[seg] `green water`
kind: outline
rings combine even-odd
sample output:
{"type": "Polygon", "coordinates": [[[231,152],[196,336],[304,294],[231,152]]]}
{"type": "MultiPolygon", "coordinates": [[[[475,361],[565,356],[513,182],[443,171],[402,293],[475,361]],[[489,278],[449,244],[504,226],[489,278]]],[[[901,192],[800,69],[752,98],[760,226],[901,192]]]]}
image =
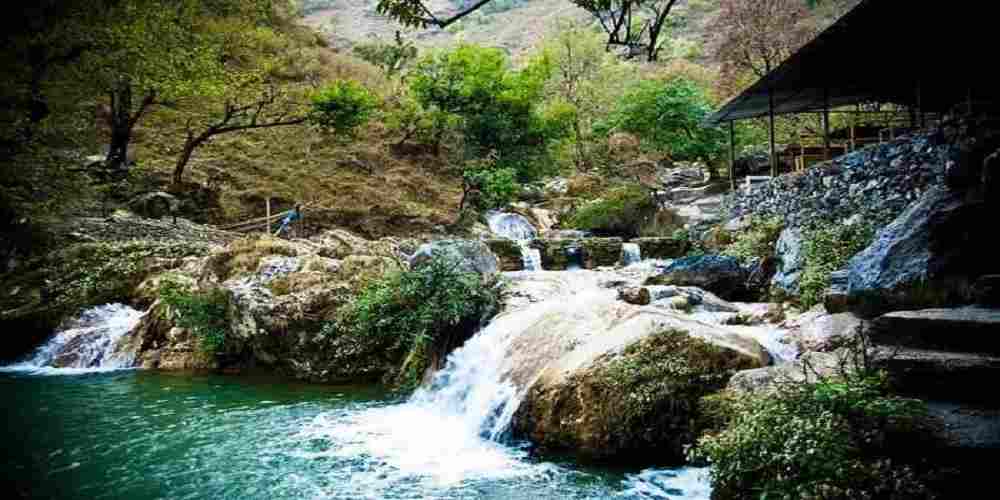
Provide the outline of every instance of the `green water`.
{"type": "Polygon", "coordinates": [[[2,428],[4,490],[22,498],[98,498],[117,499],[188,498],[236,499],[309,498],[646,498],[703,499],[702,471],[613,471],[588,469],[569,463],[548,463],[533,459],[519,449],[490,442],[464,443],[441,456],[407,443],[434,443],[447,432],[408,414],[406,405],[375,389],[308,385],[276,379],[125,371],[65,376],[38,376],[0,372],[0,397],[4,402],[6,423],[2,428]]]}

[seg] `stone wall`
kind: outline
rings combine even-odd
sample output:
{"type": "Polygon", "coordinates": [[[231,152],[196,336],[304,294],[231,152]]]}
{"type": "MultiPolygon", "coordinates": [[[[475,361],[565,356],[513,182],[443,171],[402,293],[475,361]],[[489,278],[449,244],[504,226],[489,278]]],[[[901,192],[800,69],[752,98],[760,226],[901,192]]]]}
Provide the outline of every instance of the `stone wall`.
{"type": "Polygon", "coordinates": [[[802,173],[784,175],[756,187],[748,194],[738,191],[726,199],[726,207],[731,218],[747,215],[782,217],[789,227],[807,226],[817,222],[839,222],[855,216],[874,221],[889,222],[931,187],[943,183],[945,158],[950,148],[933,133],[922,133],[867,148],[845,155],[825,164],[816,166],[802,173]]]}
{"type": "Polygon", "coordinates": [[[681,257],[688,251],[688,241],[672,238],[649,238],[636,238],[629,241],[638,245],[643,259],[673,259],[681,257]]]}

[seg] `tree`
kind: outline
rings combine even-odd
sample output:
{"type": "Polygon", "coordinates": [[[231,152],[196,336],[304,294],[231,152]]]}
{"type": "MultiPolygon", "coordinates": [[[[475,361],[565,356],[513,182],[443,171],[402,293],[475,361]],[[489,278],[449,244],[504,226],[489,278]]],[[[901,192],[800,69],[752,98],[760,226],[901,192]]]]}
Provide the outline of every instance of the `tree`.
{"type": "Polygon", "coordinates": [[[635,67],[625,64],[606,52],[605,45],[601,35],[582,25],[562,24],[554,35],[545,40],[542,49],[551,62],[553,69],[552,76],[546,84],[550,107],[560,104],[569,105],[570,133],[568,145],[572,148],[573,162],[577,169],[582,169],[591,164],[595,156],[593,127],[598,120],[608,115],[615,106],[627,83],[635,78],[635,67]]]}
{"type": "Polygon", "coordinates": [[[110,142],[106,162],[112,168],[124,168],[134,128],[155,104],[171,104],[192,96],[220,96],[225,92],[227,65],[226,48],[236,34],[225,30],[267,23],[272,19],[277,4],[272,0],[126,0],[99,2],[94,6],[105,23],[92,26],[94,46],[76,66],[80,80],[89,83],[108,97],[110,106],[110,142]],[[228,19],[241,19],[241,23],[220,22],[228,19]]]}
{"type": "Polygon", "coordinates": [[[706,91],[691,80],[684,77],[675,77],[664,80],[644,80],[623,96],[619,111],[611,117],[611,130],[618,130],[635,134],[646,146],[667,152],[673,158],[679,160],[697,160],[705,162],[712,176],[716,176],[715,163],[723,153],[726,135],[719,127],[705,127],[702,122],[712,113],[714,107],[706,91]]]}
{"type": "Polygon", "coordinates": [[[656,61],[661,46],[660,41],[670,13],[678,0],[570,0],[575,4],[587,11],[599,21],[608,38],[607,46],[621,46],[626,48],[626,59],[644,53],[648,61],[656,61]]]}
{"type": "Polygon", "coordinates": [[[719,38],[716,48],[716,56],[722,63],[722,77],[720,81],[729,93],[735,93],[736,87],[748,79],[742,76],[749,73],[759,78],[769,73],[814,35],[813,29],[803,22],[809,15],[809,11],[801,0],[721,0],[719,14],[708,31],[718,34],[719,38]]]}
{"type": "MultiPolygon", "coordinates": [[[[520,181],[529,181],[540,177],[548,163],[537,160],[544,155],[549,140],[563,133],[560,123],[548,119],[539,108],[545,83],[551,73],[551,65],[544,55],[534,59],[517,71],[512,69],[506,56],[501,50],[464,44],[453,49],[428,55],[417,64],[410,76],[410,88],[415,98],[426,111],[459,118],[467,152],[473,158],[496,152],[498,168],[515,167],[520,181]]],[[[441,123],[455,123],[444,118],[441,123]]]]}
{"type": "MultiPolygon", "coordinates": [[[[653,61],[657,59],[660,46],[660,38],[664,31],[668,17],[678,0],[569,0],[599,20],[608,38],[606,43],[608,47],[621,46],[626,48],[626,57],[631,58],[638,54],[645,54],[648,61],[653,61]]],[[[435,14],[425,5],[423,0],[379,0],[376,9],[378,13],[388,16],[408,26],[445,28],[492,2],[494,0],[476,0],[452,15],[442,18],[435,14]]]]}

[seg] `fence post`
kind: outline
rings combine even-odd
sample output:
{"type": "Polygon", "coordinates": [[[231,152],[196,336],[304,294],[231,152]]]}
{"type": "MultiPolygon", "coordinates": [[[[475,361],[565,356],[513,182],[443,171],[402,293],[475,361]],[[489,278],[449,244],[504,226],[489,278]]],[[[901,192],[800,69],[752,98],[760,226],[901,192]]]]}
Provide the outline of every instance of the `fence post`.
{"type": "Polygon", "coordinates": [[[265,219],[266,228],[265,230],[266,234],[270,235],[271,223],[271,198],[267,196],[266,201],[266,221],[265,219]]]}

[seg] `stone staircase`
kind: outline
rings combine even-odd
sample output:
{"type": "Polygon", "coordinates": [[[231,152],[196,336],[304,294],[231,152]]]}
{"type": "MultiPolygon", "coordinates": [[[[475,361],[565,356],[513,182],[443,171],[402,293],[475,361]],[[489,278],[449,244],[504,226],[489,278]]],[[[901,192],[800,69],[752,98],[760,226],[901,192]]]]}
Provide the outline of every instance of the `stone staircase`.
{"type": "Polygon", "coordinates": [[[934,309],[892,312],[874,319],[871,331],[872,340],[879,348],[878,364],[888,372],[897,390],[902,394],[926,400],[930,412],[941,424],[938,435],[941,443],[938,449],[928,450],[928,454],[934,453],[942,463],[950,464],[960,473],[957,482],[973,489],[993,484],[995,464],[1000,463],[1000,392],[996,385],[1000,380],[1000,309],[967,307],[951,309],[934,309]]]}

